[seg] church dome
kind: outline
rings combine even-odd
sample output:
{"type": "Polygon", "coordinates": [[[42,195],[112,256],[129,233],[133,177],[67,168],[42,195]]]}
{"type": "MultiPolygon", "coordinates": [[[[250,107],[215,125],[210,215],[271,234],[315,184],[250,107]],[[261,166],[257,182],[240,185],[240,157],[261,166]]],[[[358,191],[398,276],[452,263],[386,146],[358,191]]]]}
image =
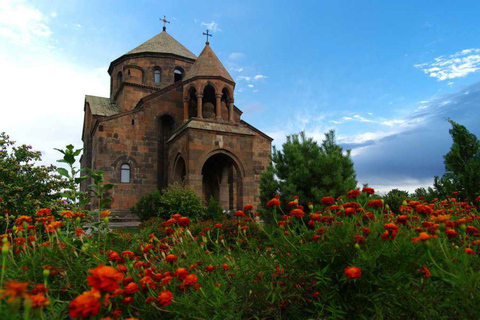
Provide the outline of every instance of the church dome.
{"type": "Polygon", "coordinates": [[[229,81],[234,83],[233,79],[220,61],[207,42],[207,43],[200,55],[187,73],[187,75],[184,80],[188,80],[197,77],[221,77],[229,81]]]}
{"type": "Polygon", "coordinates": [[[165,31],[162,32],[153,37],[125,54],[127,55],[141,53],[154,53],[173,54],[178,56],[195,60],[197,57],[190,51],[180,43],[171,36],[165,31]]]}

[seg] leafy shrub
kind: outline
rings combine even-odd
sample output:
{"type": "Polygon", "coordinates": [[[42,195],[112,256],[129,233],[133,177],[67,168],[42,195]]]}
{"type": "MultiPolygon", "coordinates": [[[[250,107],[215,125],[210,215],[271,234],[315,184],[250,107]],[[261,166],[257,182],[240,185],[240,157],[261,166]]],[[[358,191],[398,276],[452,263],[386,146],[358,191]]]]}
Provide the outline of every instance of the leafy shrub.
{"type": "Polygon", "coordinates": [[[14,215],[22,215],[35,213],[37,209],[45,207],[53,208],[53,204],[60,200],[60,191],[68,186],[68,183],[57,174],[55,166],[38,166],[34,163],[41,160],[41,152],[32,150],[32,147],[27,145],[15,146],[15,142],[10,140],[9,136],[4,133],[0,133],[0,210],[7,210],[14,215]]]}
{"type": "Polygon", "coordinates": [[[409,198],[409,194],[407,191],[403,191],[398,189],[393,189],[387,193],[383,198],[384,202],[389,205],[390,209],[395,213],[399,214],[399,208],[403,201],[409,198]]]}
{"type": "Polygon", "coordinates": [[[175,183],[162,190],[160,197],[160,205],[158,211],[158,217],[168,220],[173,214],[178,214],[192,218],[201,218],[205,212],[205,208],[202,203],[202,199],[196,195],[193,189],[180,183],[175,183]]]}
{"type": "Polygon", "coordinates": [[[203,215],[202,220],[207,220],[211,219],[214,220],[224,215],[224,210],[214,198],[212,195],[209,200],[205,210],[205,214],[203,215]]]}
{"type": "Polygon", "coordinates": [[[155,191],[145,196],[141,197],[134,207],[131,208],[131,212],[137,215],[141,221],[145,221],[153,217],[158,217],[159,208],[161,207],[160,193],[157,189],[155,191]]]}

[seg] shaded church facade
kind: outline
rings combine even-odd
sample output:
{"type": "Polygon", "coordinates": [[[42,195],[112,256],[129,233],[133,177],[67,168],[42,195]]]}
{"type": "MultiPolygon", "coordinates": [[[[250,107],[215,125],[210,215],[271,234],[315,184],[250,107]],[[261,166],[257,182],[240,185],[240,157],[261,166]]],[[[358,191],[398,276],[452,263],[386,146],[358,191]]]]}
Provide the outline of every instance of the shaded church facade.
{"type": "MultiPolygon", "coordinates": [[[[259,205],[259,188],[260,174],[269,164],[272,138],[241,119],[242,112],[235,104],[235,82],[207,42],[198,58],[170,35],[165,30],[112,62],[108,70],[111,79],[110,97],[85,96],[83,136],[84,152],[81,161],[81,167],[104,171],[105,180],[117,184],[109,195],[113,200],[110,206],[112,210],[128,210],[143,196],[157,189],[162,189],[175,182],[182,182],[190,187],[207,202],[212,195],[225,210],[236,210],[248,203],[259,205]]],[[[80,187],[84,190],[90,182],[85,180],[80,187]]]]}

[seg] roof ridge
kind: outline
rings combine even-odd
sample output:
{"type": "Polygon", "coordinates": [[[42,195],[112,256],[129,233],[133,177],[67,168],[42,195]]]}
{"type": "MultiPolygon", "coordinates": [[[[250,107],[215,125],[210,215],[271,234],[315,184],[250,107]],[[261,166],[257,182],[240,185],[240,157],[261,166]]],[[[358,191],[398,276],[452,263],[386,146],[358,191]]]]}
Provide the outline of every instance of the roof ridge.
{"type": "Polygon", "coordinates": [[[164,53],[168,53],[196,60],[197,58],[194,54],[174,38],[169,34],[165,31],[162,32],[154,36],[128,52],[124,55],[127,55],[145,52],[164,53]]]}

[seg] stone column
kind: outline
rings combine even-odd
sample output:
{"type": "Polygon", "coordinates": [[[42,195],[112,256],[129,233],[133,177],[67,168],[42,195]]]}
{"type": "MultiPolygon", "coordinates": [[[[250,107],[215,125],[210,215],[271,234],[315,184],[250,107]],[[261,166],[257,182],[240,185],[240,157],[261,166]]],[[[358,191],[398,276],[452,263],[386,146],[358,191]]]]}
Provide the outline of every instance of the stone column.
{"type": "Polygon", "coordinates": [[[202,113],[202,104],[203,106],[202,101],[203,96],[204,95],[196,93],[198,94],[196,94],[197,98],[197,117],[199,118],[203,118],[202,113]]]}
{"type": "Polygon", "coordinates": [[[187,122],[189,117],[189,98],[187,97],[185,97],[183,101],[183,118],[184,122],[187,122]]]}
{"type": "Polygon", "coordinates": [[[221,100],[222,94],[215,94],[216,100],[216,110],[215,108],[216,119],[219,120],[221,119],[221,100]]]}
{"type": "Polygon", "coordinates": [[[233,114],[234,112],[234,101],[233,99],[229,99],[228,102],[228,111],[229,117],[228,117],[230,122],[233,122],[234,120],[233,114]]]}

